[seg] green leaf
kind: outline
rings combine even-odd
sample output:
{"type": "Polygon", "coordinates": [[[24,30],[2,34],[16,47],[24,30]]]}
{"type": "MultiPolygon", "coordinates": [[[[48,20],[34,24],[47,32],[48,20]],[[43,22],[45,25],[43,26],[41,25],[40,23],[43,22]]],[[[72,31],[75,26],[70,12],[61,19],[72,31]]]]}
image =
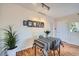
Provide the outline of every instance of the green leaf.
{"type": "Polygon", "coordinates": [[[5,41],[5,45],[10,48],[9,49],[12,49],[16,47],[16,37],[17,37],[16,32],[12,30],[12,27],[10,26],[8,27],[8,29],[4,29],[5,30],[5,40],[4,41],[5,41]],[[12,32],[13,31],[13,32],[12,32]]]}

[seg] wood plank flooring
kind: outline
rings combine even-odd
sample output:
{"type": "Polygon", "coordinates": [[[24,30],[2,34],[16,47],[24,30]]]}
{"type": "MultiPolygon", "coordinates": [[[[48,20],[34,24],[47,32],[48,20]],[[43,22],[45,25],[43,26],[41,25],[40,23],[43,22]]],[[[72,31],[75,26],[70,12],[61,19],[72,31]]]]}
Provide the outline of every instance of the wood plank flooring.
{"type": "MultiPolygon", "coordinates": [[[[66,43],[64,43],[64,47],[61,47],[61,53],[60,51],[61,55],[62,56],[79,56],[79,46],[74,45],[66,43]]],[[[25,49],[21,51],[18,51],[16,54],[16,56],[34,56],[35,55],[34,52],[34,48],[27,48],[29,49],[25,49]]],[[[36,53],[38,57],[39,56],[43,56],[43,55],[39,48],[38,47],[36,52],[38,53],[36,53]]],[[[49,56],[53,56],[53,53],[50,53],[53,51],[49,51],[48,54],[49,56]]],[[[57,52],[56,51],[56,56],[58,56],[57,52]]]]}

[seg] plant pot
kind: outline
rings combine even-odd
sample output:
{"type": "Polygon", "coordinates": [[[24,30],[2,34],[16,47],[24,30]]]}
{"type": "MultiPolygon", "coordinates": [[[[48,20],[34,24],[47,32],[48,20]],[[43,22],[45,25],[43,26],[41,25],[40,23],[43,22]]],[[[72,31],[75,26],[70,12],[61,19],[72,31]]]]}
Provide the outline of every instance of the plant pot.
{"type": "Polygon", "coordinates": [[[8,49],[9,50],[11,50],[16,48],[17,46],[13,47],[8,49]]]}
{"type": "Polygon", "coordinates": [[[13,49],[8,49],[7,51],[7,55],[10,56],[16,56],[17,46],[13,49]]]}

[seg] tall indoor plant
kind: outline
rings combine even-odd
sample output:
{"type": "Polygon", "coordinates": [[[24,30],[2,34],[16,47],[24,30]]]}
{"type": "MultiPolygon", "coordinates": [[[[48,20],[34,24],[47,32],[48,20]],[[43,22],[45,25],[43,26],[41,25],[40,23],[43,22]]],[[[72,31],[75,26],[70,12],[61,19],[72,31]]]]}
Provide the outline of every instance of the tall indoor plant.
{"type": "Polygon", "coordinates": [[[16,36],[17,36],[15,31],[12,30],[14,29],[10,26],[8,26],[8,29],[4,29],[5,33],[5,40],[4,41],[6,46],[8,50],[11,50],[17,47],[16,44],[16,36]]]}

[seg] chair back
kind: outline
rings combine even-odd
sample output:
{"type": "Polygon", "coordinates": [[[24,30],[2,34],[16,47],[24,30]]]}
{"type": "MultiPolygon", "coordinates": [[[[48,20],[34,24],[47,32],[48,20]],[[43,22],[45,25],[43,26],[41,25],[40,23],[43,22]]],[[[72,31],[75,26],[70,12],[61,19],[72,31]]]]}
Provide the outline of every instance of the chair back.
{"type": "Polygon", "coordinates": [[[57,38],[58,39],[56,39],[52,42],[52,46],[51,49],[54,50],[58,50],[56,49],[60,48],[61,40],[57,38]]]}

